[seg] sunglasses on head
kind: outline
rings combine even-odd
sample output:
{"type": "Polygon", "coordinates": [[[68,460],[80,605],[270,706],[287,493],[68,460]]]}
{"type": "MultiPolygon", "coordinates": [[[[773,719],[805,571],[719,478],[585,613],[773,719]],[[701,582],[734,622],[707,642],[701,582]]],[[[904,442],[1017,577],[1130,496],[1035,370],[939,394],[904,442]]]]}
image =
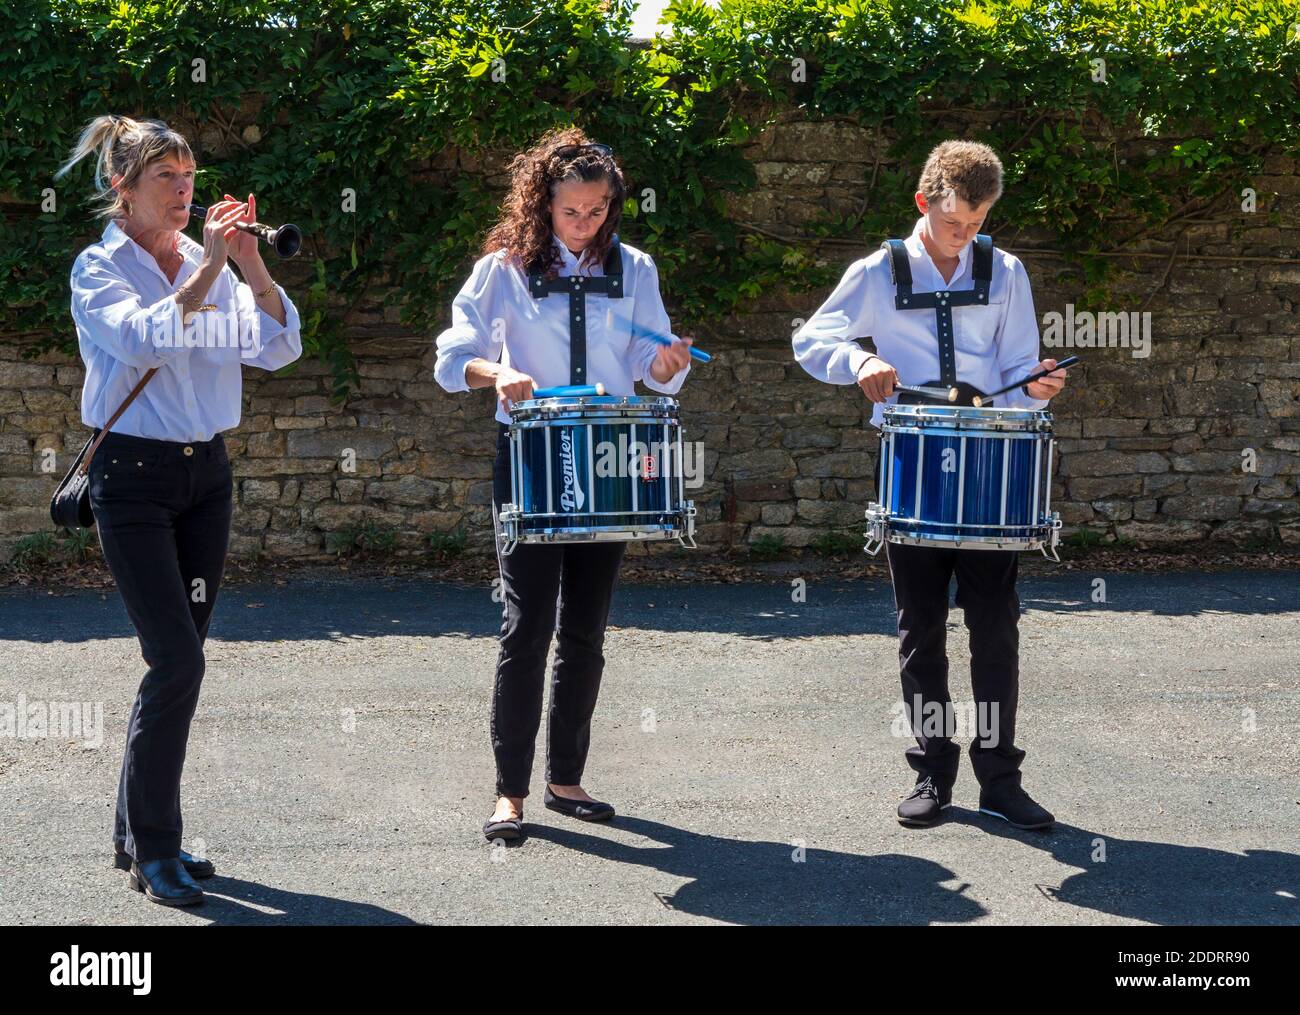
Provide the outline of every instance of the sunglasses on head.
{"type": "Polygon", "coordinates": [[[586,151],[593,151],[604,157],[612,157],[613,149],[608,145],[597,143],[587,143],[583,144],[565,145],[557,148],[551,153],[555,156],[564,159],[572,158],[586,151]]]}

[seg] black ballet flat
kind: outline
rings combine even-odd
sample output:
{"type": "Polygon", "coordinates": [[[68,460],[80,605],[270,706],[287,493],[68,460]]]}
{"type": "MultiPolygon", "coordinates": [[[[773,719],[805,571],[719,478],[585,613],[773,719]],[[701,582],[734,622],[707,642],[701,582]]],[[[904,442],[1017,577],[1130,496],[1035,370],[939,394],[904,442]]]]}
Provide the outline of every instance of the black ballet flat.
{"type": "Polygon", "coordinates": [[[145,861],[142,865],[133,861],[130,866],[130,885],[133,890],[143,893],[150,901],[167,906],[190,906],[204,902],[204,892],[185,870],[178,857],[158,860],[145,861]]]}
{"type": "Polygon", "coordinates": [[[483,833],[489,842],[499,839],[504,840],[517,840],[523,836],[523,818],[521,813],[518,819],[508,819],[496,821],[490,820],[483,825],[483,833]]]}
{"type": "Polygon", "coordinates": [[[597,801],[584,801],[572,800],[555,795],[550,789],[548,785],[544,793],[544,806],[549,809],[581,820],[590,822],[611,820],[615,815],[615,808],[608,803],[597,801]]]}
{"type": "MultiPolygon", "coordinates": [[[[215,875],[215,866],[210,860],[196,858],[182,849],[179,854],[180,862],[188,874],[195,879],[202,879],[209,878],[215,875]]],[[[129,871],[133,862],[131,857],[120,845],[114,844],[114,867],[119,870],[129,871]]]]}

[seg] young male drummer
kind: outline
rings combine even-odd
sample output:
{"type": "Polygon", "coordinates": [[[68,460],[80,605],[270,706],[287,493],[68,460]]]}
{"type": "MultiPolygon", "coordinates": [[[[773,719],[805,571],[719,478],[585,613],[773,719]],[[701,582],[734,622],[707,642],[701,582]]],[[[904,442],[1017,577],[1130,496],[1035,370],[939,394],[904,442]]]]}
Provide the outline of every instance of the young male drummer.
{"type": "MultiPolygon", "coordinates": [[[[813,376],[830,384],[857,384],[875,405],[871,423],[881,426],[884,403],[896,401],[895,384],[960,387],[965,405],[973,395],[994,391],[1038,370],[1055,368],[1055,359],[1038,360],[1039,332],[1028,277],[1020,261],[977,234],[1002,191],[1002,165],[993,150],[978,142],[946,141],[930,152],[914,200],[922,216],[910,236],[853,263],[824,304],[792,337],[795,359],[813,376]],[[855,339],[874,338],[875,352],[865,351],[855,339]],[[975,282],[990,275],[986,301],[975,282]]],[[[918,745],[904,752],[918,778],[897,811],[904,825],[931,825],[950,804],[961,751],[953,742],[945,644],[950,579],[957,574],[956,603],[963,608],[970,639],[972,687],[977,716],[987,717],[968,745],[972,768],[980,784],[979,809],[1019,828],[1049,828],[1055,819],[1020,787],[1023,751],[1014,746],[1018,688],[1018,552],[905,545],[885,543],[896,603],[903,703],[918,745]],[[945,717],[938,729],[924,717],[945,717]]],[[[1041,408],[1063,387],[1065,370],[993,400],[994,407],[1041,408]]]]}

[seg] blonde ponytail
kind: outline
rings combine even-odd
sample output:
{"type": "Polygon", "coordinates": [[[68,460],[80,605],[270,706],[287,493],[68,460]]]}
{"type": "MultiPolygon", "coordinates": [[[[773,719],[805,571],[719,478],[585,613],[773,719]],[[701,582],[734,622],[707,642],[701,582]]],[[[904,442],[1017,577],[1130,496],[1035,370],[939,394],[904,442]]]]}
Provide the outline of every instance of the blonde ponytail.
{"type": "Polygon", "coordinates": [[[94,213],[102,220],[130,215],[129,203],[122,197],[122,192],[133,185],[147,166],[164,157],[175,154],[184,162],[195,164],[196,160],[186,139],[161,121],[152,119],[138,121],[126,116],[104,114],[90,121],[82,131],[68,159],[56,172],[54,178],[59,180],[87,155],[95,154],[95,199],[105,203],[94,213]],[[122,177],[117,187],[113,187],[111,181],[116,174],[122,177]]]}

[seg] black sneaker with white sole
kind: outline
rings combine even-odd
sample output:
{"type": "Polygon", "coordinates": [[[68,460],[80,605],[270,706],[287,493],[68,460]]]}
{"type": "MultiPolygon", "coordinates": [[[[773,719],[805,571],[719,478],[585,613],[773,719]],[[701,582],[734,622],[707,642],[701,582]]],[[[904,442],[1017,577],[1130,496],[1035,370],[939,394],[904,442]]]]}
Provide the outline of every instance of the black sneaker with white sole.
{"type": "Polygon", "coordinates": [[[942,810],[950,807],[952,796],[951,786],[936,784],[932,777],[926,776],[918,781],[909,796],[898,805],[897,814],[900,823],[909,826],[924,826],[932,824],[940,818],[942,810]]]}
{"type": "Polygon", "coordinates": [[[1054,823],[1054,816],[1038,804],[1019,785],[1010,785],[990,791],[981,789],[979,804],[979,812],[1008,821],[1013,827],[1029,830],[1050,828],[1054,823]]]}

